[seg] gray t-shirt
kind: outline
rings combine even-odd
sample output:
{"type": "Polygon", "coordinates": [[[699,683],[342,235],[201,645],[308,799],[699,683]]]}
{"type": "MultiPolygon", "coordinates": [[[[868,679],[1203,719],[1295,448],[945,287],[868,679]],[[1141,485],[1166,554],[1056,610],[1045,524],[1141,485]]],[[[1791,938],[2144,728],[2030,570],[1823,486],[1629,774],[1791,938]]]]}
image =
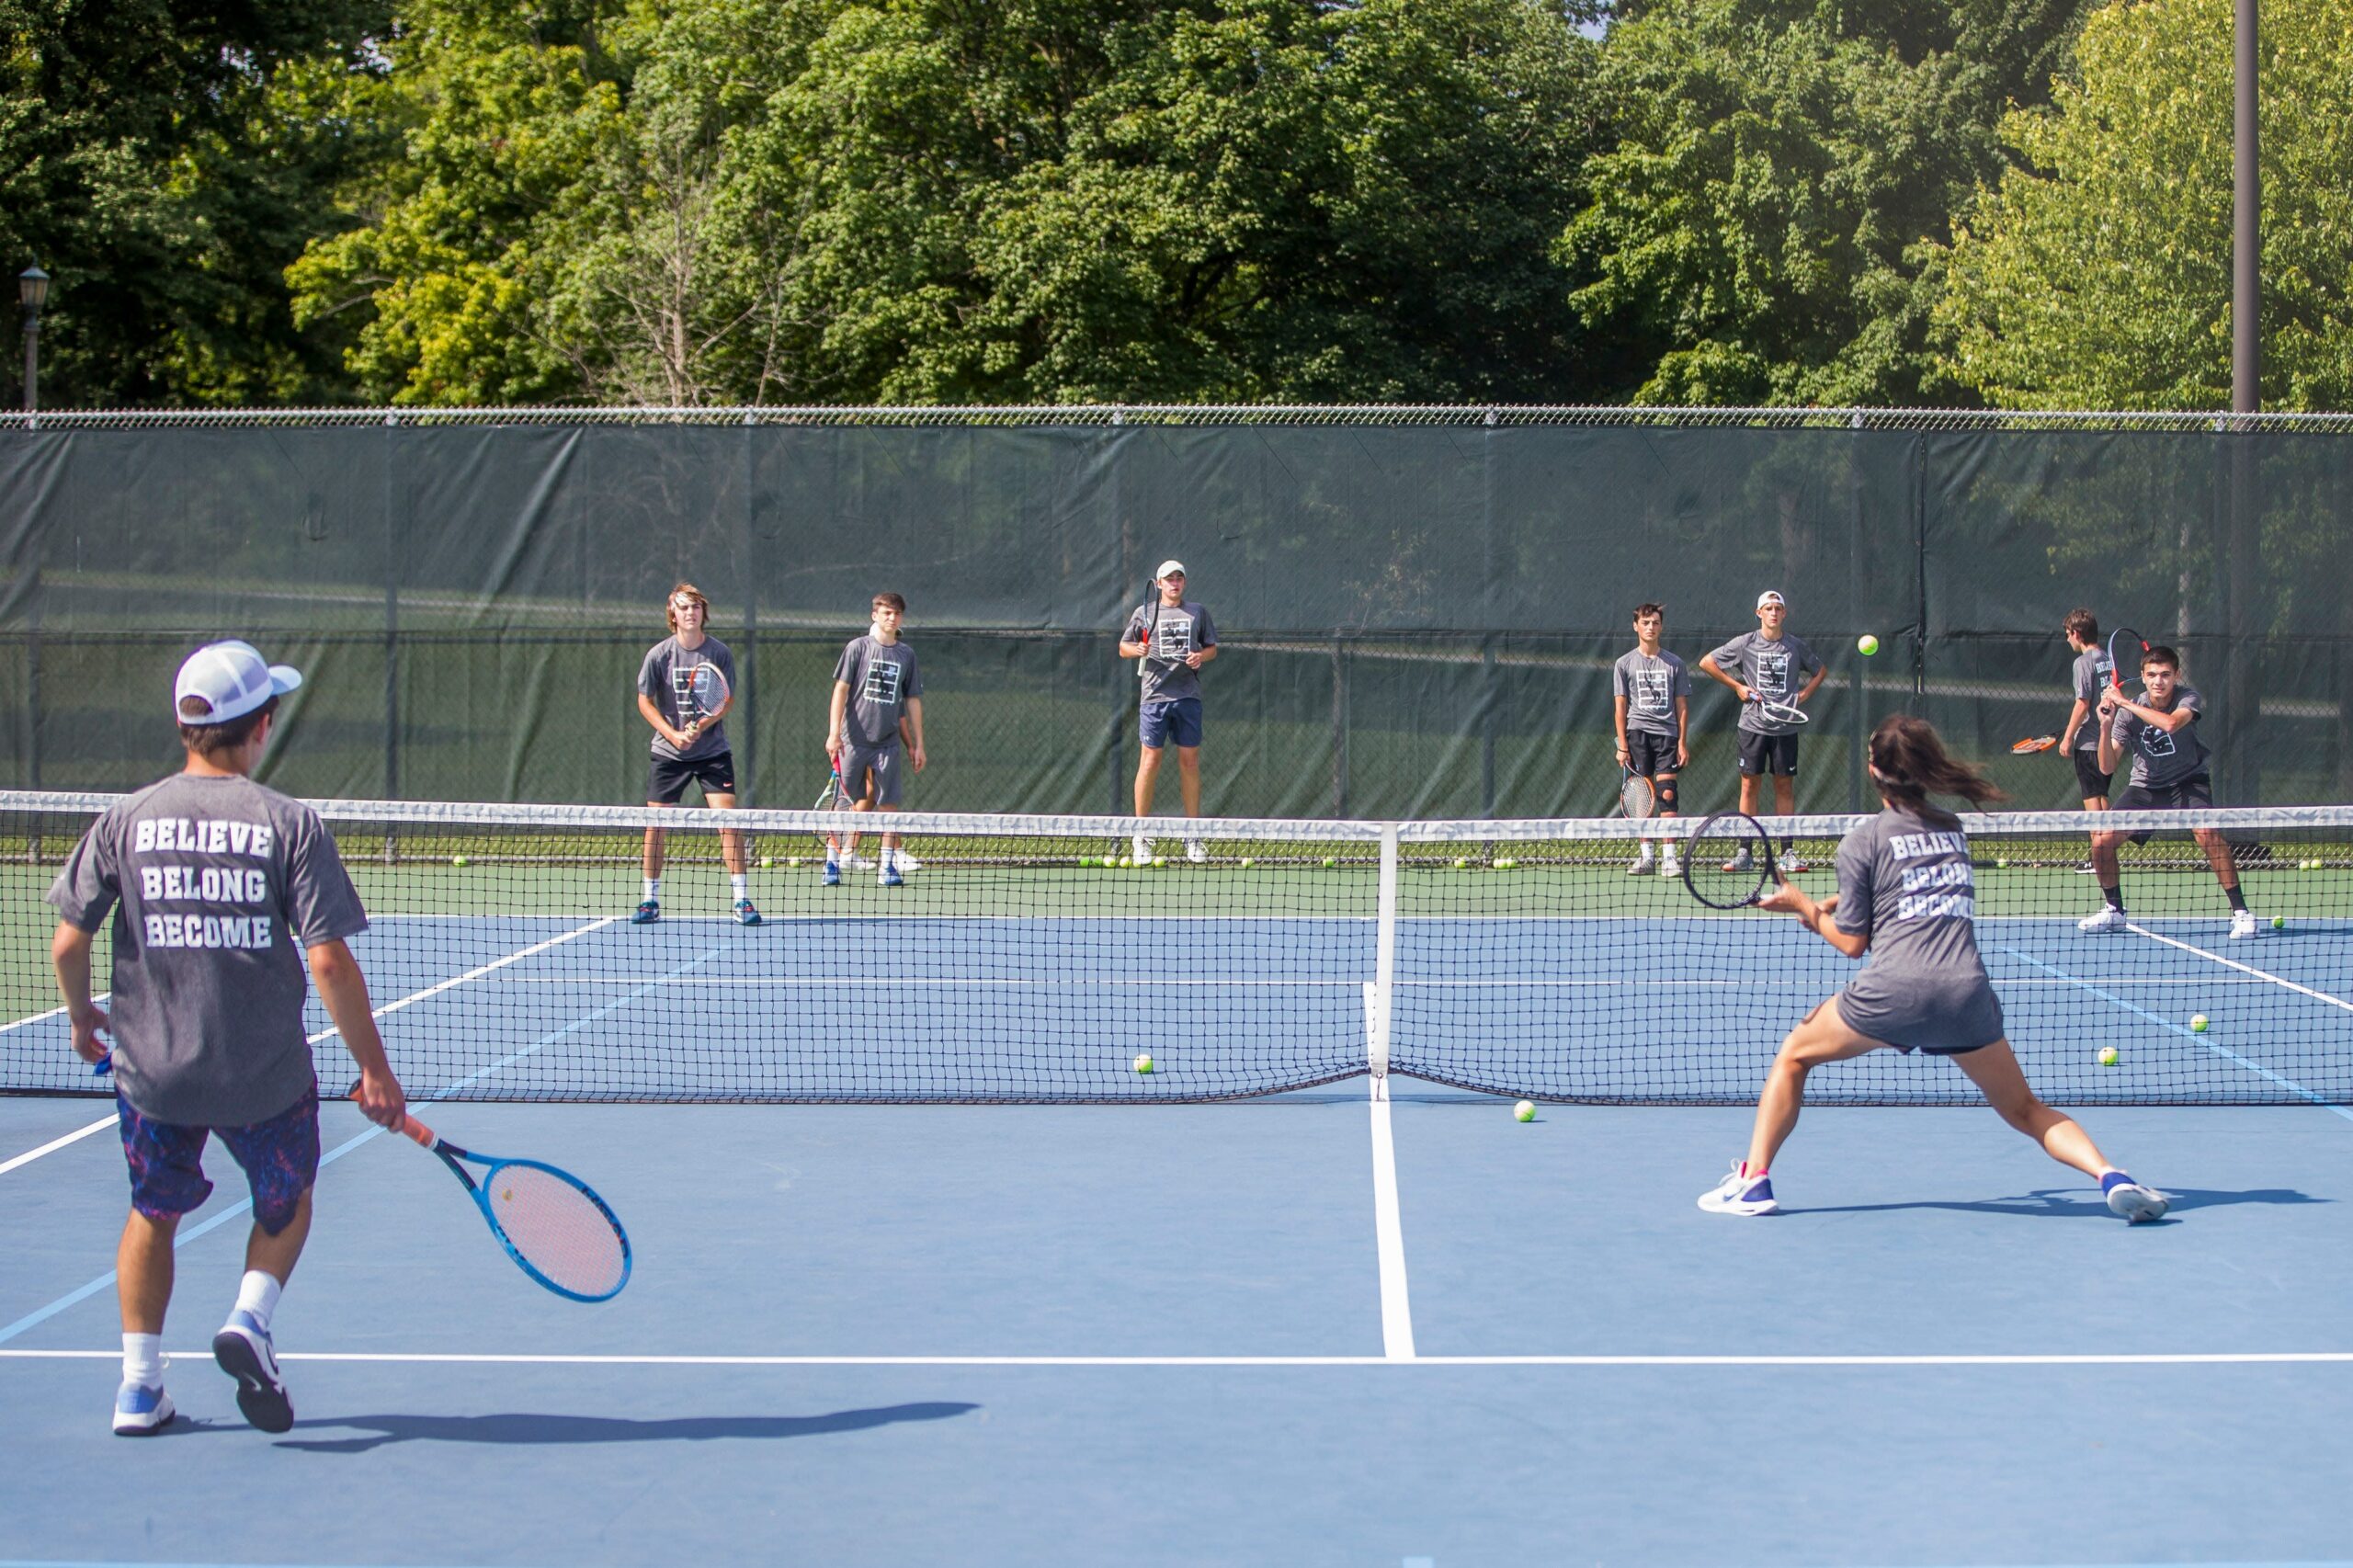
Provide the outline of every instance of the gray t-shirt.
{"type": "Polygon", "coordinates": [[[837,661],[833,678],[850,687],[843,720],[843,735],[849,744],[864,751],[899,744],[900,722],[906,712],[906,701],[923,695],[917,655],[904,639],[887,645],[870,632],[849,641],[837,661]]]}
{"type": "Polygon", "coordinates": [[[306,948],[365,931],[368,919],[329,835],[311,809],[247,778],[175,775],[116,803],[100,816],[70,856],[47,896],[64,921],[91,933],[113,912],[110,995],[115,1079],[123,1096],[144,1115],[185,1126],[232,1127],[260,1121],[289,1108],[315,1081],[301,1014],[307,987],[306,948]]]}
{"type": "MultiPolygon", "coordinates": [[[[2125,710],[2119,708],[2112,720],[2112,731],[2117,744],[2131,758],[2130,787],[2164,789],[2208,771],[2209,751],[2199,733],[2199,719],[2173,733],[2149,723],[2125,710]]],[[[2175,687],[2173,709],[2186,709],[2194,715],[2202,715],[2202,702],[2196,689],[2184,683],[2175,687]]],[[[2150,706],[2144,696],[2142,706],[2150,706]]]]}
{"type": "Polygon", "coordinates": [[[1974,937],[1973,873],[1965,835],[1959,829],[1890,807],[1845,835],[1835,858],[1840,903],[1834,918],[1840,931],[1870,938],[1863,966],[1840,996],[1840,1011],[1850,1028],[1888,1043],[1938,1050],[1965,1050],[1989,1044],[2002,1035],[2002,1018],[1974,937]]]}
{"type": "MultiPolygon", "coordinates": [[[[639,694],[653,699],[668,723],[682,730],[689,720],[682,715],[687,684],[698,665],[707,661],[718,666],[732,695],[736,687],[736,673],[731,651],[720,640],[707,635],[692,652],[683,649],[675,634],[651,648],[642,661],[638,680],[639,694]]],[[[652,736],[652,756],[671,760],[703,760],[729,751],[723,722],[707,724],[698,733],[692,745],[681,752],[657,732],[652,736]]]]}
{"type": "Polygon", "coordinates": [[[1676,738],[1680,733],[1676,699],[1689,697],[1691,688],[1688,668],[1678,656],[1664,650],[1656,656],[1646,655],[1638,647],[1621,655],[1613,666],[1613,691],[1627,700],[1626,727],[1676,738]]]}
{"type": "MultiPolygon", "coordinates": [[[[1759,695],[1790,703],[1813,675],[1823,668],[1822,661],[1801,638],[1785,632],[1779,640],[1768,640],[1759,632],[1745,632],[1714,650],[1710,656],[1717,667],[1759,695]]],[[[1767,734],[1797,733],[1801,726],[1767,721],[1756,701],[1744,702],[1736,728],[1744,731],[1767,734]]]]}
{"type": "Polygon", "coordinates": [[[2096,710],[2100,695],[2110,684],[2112,662],[2105,646],[2095,644],[2077,654],[2073,665],[2074,697],[2093,705],[2094,710],[2077,730],[2075,749],[2097,749],[2099,740],[2099,719],[2096,710]]]}
{"type": "Polygon", "coordinates": [[[1142,702],[1171,701],[1200,697],[1199,672],[1182,662],[1195,651],[1214,646],[1218,638],[1209,611],[1190,600],[1172,608],[1154,601],[1142,605],[1127,622],[1120,641],[1131,643],[1152,637],[1151,652],[1142,659],[1142,702]]]}

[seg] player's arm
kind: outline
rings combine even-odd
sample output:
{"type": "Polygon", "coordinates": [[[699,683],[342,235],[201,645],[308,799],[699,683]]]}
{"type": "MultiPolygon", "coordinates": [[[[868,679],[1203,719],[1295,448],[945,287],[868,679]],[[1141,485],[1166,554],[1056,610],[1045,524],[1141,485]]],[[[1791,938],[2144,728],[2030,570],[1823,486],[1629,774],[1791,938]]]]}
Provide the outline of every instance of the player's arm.
{"type": "Polygon", "coordinates": [[[651,696],[641,692],[638,697],[639,710],[659,736],[676,748],[684,748],[691,744],[690,738],[670,725],[651,696]]]}
{"type": "Polygon", "coordinates": [[[1840,902],[1837,893],[1817,902],[1800,885],[1785,881],[1758,901],[1758,907],[1769,911],[1789,913],[1848,959],[1861,958],[1870,945],[1869,933],[1849,933],[1838,927],[1832,919],[1840,902]]]}
{"type": "Polygon", "coordinates": [[[1219,646],[1214,643],[1210,643],[1197,649],[1188,656],[1185,662],[1188,667],[1198,669],[1215,659],[1219,653],[1219,646]]]}
{"type": "Polygon", "coordinates": [[[829,711],[825,750],[829,756],[838,758],[843,749],[843,733],[846,710],[851,689],[846,681],[835,679],[829,700],[829,711]]]}
{"type": "Polygon", "coordinates": [[[2125,701],[2122,705],[2148,724],[2172,733],[2177,733],[2196,721],[2199,715],[2196,710],[2179,702],[2170,710],[2162,710],[2125,701]]]}
{"type": "Polygon", "coordinates": [[[1733,690],[1744,704],[1751,699],[1749,689],[1745,684],[1733,676],[1725,673],[1716,663],[1712,653],[1702,657],[1699,666],[1702,673],[1715,679],[1733,690]]]}
{"type": "Polygon", "coordinates": [[[1799,692],[1794,699],[1796,705],[1802,706],[1810,700],[1826,677],[1827,670],[1826,665],[1817,664],[1813,676],[1799,692]]]}
{"type": "Polygon", "coordinates": [[[2110,774],[2115,772],[2121,758],[2122,749],[2116,736],[2114,719],[2116,704],[2121,699],[2115,699],[2112,691],[2104,696],[2097,713],[2099,725],[2097,754],[2099,772],[2110,774]]]}
{"type": "Polygon", "coordinates": [[[1119,646],[1119,656],[1123,659],[1138,659],[1150,656],[1149,628],[1140,620],[1131,620],[1123,632],[1119,646]]]}
{"type": "Polygon", "coordinates": [[[1676,703],[1677,732],[1677,769],[1688,765],[1688,743],[1689,722],[1688,718],[1689,696],[1686,694],[1677,696],[1676,703]]]}
{"type": "Polygon", "coordinates": [[[926,756],[923,737],[923,704],[920,697],[909,696],[899,725],[903,739],[907,748],[910,764],[915,771],[921,772],[926,765],[926,756]]]}
{"type": "Polygon", "coordinates": [[[2074,703],[2059,742],[2059,748],[2063,751],[2072,751],[2081,726],[2092,710],[2090,702],[2079,697],[2074,703]]]}
{"type": "Polygon", "coordinates": [[[399,1130],[405,1115],[405,1095],[390,1067],[372,1012],[365,978],[345,941],[334,938],[307,948],[309,966],[324,1004],[362,1076],[355,1096],[368,1119],[389,1129],[399,1130]]]}
{"type": "Polygon", "coordinates": [[[51,957],[59,989],[69,1017],[73,1049],[84,1061],[94,1063],[105,1056],[107,1048],[95,1038],[99,1031],[111,1031],[110,1017],[92,1000],[91,986],[93,934],[65,921],[61,921],[52,939],[51,957]]]}
{"type": "Polygon", "coordinates": [[[1614,723],[1617,753],[1622,766],[1630,756],[1630,746],[1627,730],[1627,719],[1630,700],[1622,691],[1613,695],[1614,723]]]}

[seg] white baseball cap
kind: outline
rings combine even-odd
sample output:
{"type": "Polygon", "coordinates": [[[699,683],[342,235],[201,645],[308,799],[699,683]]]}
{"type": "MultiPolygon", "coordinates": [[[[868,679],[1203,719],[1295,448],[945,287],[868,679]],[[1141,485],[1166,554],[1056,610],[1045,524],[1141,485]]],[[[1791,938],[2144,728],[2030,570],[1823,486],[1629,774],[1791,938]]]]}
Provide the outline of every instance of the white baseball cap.
{"type": "Polygon", "coordinates": [[[176,677],[173,703],[174,719],[183,722],[210,724],[226,722],[254,711],[274,696],[290,692],[301,685],[301,672],[289,665],[268,664],[257,649],[241,640],[228,640],[199,648],[181,665],[176,677]],[[190,702],[202,705],[191,710],[190,702]]]}
{"type": "Polygon", "coordinates": [[[1786,602],[1779,591],[1768,590],[1760,594],[1756,600],[1756,608],[1760,610],[1768,606],[1785,606],[1786,602]]]}
{"type": "Polygon", "coordinates": [[[1155,580],[1165,579],[1171,576],[1180,576],[1187,575],[1186,569],[1181,562],[1172,558],[1162,562],[1154,574],[1155,580]]]}

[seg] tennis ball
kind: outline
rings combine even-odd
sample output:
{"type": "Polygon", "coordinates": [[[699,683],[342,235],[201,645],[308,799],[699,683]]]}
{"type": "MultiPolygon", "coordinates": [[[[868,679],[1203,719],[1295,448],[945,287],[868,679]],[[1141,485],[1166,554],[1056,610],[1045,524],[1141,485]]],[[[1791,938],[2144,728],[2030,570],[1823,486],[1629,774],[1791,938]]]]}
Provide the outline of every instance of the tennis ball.
{"type": "Polygon", "coordinates": [[[2112,1067],[2118,1064],[2120,1058],[2119,1051],[2111,1045],[2100,1049],[2097,1057],[2098,1064],[2105,1067],[2112,1067]]]}
{"type": "Polygon", "coordinates": [[[2276,930],[2285,928],[2286,923],[2283,915],[2275,915],[2271,921],[2272,927],[2276,930]]]}
{"type": "Polygon", "coordinates": [[[775,863],[772,857],[763,856],[759,861],[759,866],[763,869],[772,869],[775,863]]]}
{"type": "Polygon", "coordinates": [[[2203,1013],[2191,1016],[2189,1026],[2193,1032],[2202,1033],[2208,1030],[2210,1024],[2209,1018],[2203,1013]]]}
{"type": "Polygon", "coordinates": [[[802,859],[800,856],[788,858],[786,864],[789,869],[800,869],[802,864],[802,859]]]}
{"type": "Polygon", "coordinates": [[[1123,856],[1119,858],[1117,864],[1123,869],[1131,868],[1135,864],[1131,856],[1123,856]]]}
{"type": "Polygon", "coordinates": [[[1155,869],[1164,867],[1167,864],[1165,858],[1161,856],[1154,856],[1151,860],[1150,865],[1155,869]]]}
{"type": "Polygon", "coordinates": [[[1154,1062],[1149,1053],[1140,1053],[1133,1060],[1133,1070],[1140,1074],[1152,1074],[1154,1071],[1154,1062]]]}
{"type": "Polygon", "coordinates": [[[1336,858],[1328,856],[1322,858],[1322,864],[1325,869],[1335,868],[1337,863],[1336,858]]]}
{"type": "Polygon", "coordinates": [[[1239,864],[1242,869],[1249,869],[1255,866],[1255,858],[1245,856],[1240,858],[1239,864]]]}
{"type": "Polygon", "coordinates": [[[470,864],[470,858],[462,854],[452,856],[450,863],[454,867],[463,868],[470,864]]]}
{"type": "Polygon", "coordinates": [[[1518,863],[1516,858],[1507,857],[1495,858],[1494,865],[1495,869],[1510,869],[1516,868],[1518,863]]]}
{"type": "Polygon", "coordinates": [[[1996,869],[2006,869],[2009,863],[2006,857],[1997,857],[1995,863],[1996,869]]]}
{"type": "Polygon", "coordinates": [[[1454,859],[1453,863],[1454,869],[1467,869],[1470,864],[1468,858],[1459,857],[1454,859]]]}
{"type": "Polygon", "coordinates": [[[1859,653],[1866,656],[1875,655],[1880,646],[1879,640],[1874,634],[1864,633],[1858,640],[1857,646],[1859,653]]]}
{"type": "Polygon", "coordinates": [[[1513,1108],[1516,1120],[1524,1123],[1534,1120],[1537,1108],[1534,1103],[1529,1100],[1523,1099],[1517,1102],[1513,1108]]]}

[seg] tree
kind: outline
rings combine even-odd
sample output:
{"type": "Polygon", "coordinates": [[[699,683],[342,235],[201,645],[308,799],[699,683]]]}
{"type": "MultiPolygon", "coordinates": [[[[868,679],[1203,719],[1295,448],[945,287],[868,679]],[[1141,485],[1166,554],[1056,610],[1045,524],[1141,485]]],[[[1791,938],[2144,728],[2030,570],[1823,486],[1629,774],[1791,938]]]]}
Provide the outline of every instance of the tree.
{"type": "MultiPolygon", "coordinates": [[[[2200,410],[2229,406],[2233,177],[2233,6],[2230,0],[2165,0],[2102,11],[2083,33],[2079,69],[2045,109],[2012,113],[2002,129],[2019,164],[1983,187],[1955,235],[1939,316],[1952,333],[1949,372],[1998,406],[2200,410]]],[[[2263,406],[2286,412],[2353,408],[2353,0],[2314,0],[2264,9],[2258,135],[2262,160],[2263,406]]]]}
{"type": "Polygon", "coordinates": [[[1956,391],[1931,343],[1930,312],[1942,290],[1940,249],[1953,208],[2000,165],[1996,129],[2006,103],[2040,101],[2078,27],[2085,0],[1891,0],[1866,6],[1830,0],[1657,0],[1632,7],[1608,35],[1602,78],[1615,141],[1585,166],[1591,199],[1561,236],[1560,256],[1579,274],[1574,300],[1588,330],[1631,340],[1635,402],[1665,403],[1903,404],[1953,401],[1956,391]]]}

